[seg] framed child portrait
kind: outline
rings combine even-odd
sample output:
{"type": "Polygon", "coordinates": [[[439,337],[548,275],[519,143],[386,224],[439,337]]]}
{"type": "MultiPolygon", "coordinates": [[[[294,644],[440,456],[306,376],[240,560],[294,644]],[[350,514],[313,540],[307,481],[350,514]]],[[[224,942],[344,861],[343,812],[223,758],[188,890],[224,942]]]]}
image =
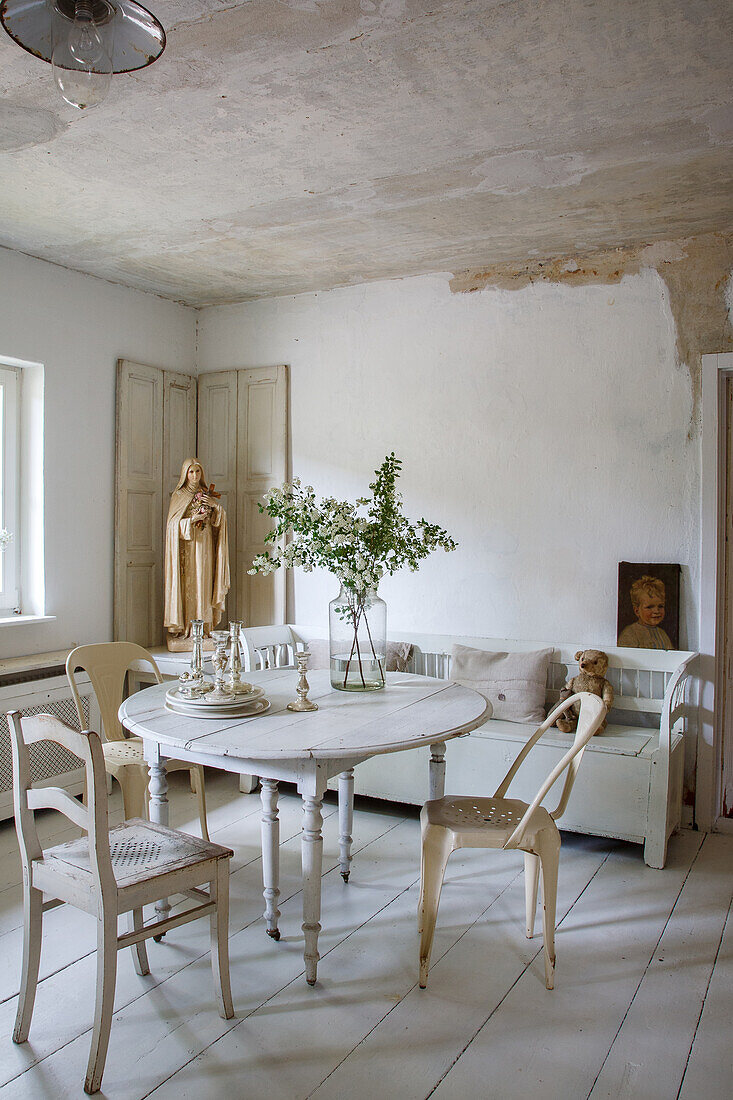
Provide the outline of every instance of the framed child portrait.
{"type": "Polygon", "coordinates": [[[677,564],[645,564],[621,562],[618,568],[618,592],[617,645],[621,647],[672,650],[679,650],[679,614],[681,565],[677,564]]]}

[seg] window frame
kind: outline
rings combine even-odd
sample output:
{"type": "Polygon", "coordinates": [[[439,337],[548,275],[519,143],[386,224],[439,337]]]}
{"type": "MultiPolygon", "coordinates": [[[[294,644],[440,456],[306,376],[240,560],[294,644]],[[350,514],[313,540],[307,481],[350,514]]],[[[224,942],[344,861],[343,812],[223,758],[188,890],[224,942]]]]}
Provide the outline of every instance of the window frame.
{"type": "Polygon", "coordinates": [[[0,554],[0,617],[15,613],[20,605],[20,573],[21,551],[20,505],[20,437],[21,374],[19,369],[0,361],[0,527],[9,530],[14,538],[0,554]]]}

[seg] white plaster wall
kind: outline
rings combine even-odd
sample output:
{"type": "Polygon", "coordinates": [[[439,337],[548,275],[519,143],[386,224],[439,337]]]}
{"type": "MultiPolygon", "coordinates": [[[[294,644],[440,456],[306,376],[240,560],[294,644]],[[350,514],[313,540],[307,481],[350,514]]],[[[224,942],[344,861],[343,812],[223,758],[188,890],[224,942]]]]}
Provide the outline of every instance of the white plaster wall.
{"type": "MultiPolygon", "coordinates": [[[[534,285],[522,290],[451,294],[448,275],[436,275],[203,310],[199,315],[198,364],[200,371],[287,363],[290,367],[292,470],[319,491],[351,497],[362,492],[383,456],[392,449],[404,460],[402,490],[408,515],[442,523],[461,544],[453,555],[433,555],[416,574],[399,574],[383,583],[392,634],[402,629],[608,644],[615,643],[617,567],[619,560],[680,562],[683,567],[682,646],[697,643],[699,443],[688,439],[693,398],[689,374],[676,363],[674,326],[663,282],[651,269],[613,286],[534,285]]],[[[319,624],[336,585],[330,576],[313,574],[295,576],[293,615],[297,621],[319,624]]]]}
{"type": "Polygon", "coordinates": [[[121,358],[194,373],[195,311],[149,294],[131,290],[0,248],[0,356],[43,363],[45,371],[45,462],[46,612],[56,616],[55,622],[0,627],[0,657],[37,653],[80,643],[112,639],[116,360],[121,358]]]}

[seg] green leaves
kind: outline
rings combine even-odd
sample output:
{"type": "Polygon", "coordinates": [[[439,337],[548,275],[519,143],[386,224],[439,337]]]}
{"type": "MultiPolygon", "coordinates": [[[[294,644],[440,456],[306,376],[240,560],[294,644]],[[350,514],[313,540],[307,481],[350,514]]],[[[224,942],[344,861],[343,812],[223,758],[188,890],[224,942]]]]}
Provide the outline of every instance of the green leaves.
{"type": "Polygon", "coordinates": [[[402,499],[395,486],[403,464],[392,451],[375,472],[375,480],[370,484],[371,496],[358,498],[353,504],[327,496],[317,505],[312,485],[303,487],[298,477],[278,488],[270,489],[259,508],[277,522],[264,541],[273,544],[274,549],[254,558],[250,574],[268,574],[281,567],[300,567],[307,571],[317,568],[325,568],[334,574],[346,588],[356,593],[376,588],[382,577],[404,567],[416,570],[420,561],[437,548],[452,552],[457,545],[444,529],[421,518],[414,524],[409,522],[402,509],[402,499]]]}

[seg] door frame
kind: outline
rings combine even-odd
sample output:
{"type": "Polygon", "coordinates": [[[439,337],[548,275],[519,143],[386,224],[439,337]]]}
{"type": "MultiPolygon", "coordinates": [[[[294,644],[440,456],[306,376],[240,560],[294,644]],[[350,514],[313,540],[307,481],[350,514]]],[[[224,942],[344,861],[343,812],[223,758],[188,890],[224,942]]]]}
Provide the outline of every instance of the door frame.
{"type": "Polygon", "coordinates": [[[722,817],[722,744],[723,732],[716,700],[721,698],[723,679],[722,657],[723,641],[723,579],[724,562],[723,543],[725,524],[725,482],[724,471],[726,414],[724,403],[727,378],[733,378],[733,352],[702,355],[700,535],[700,591],[699,624],[700,674],[701,687],[696,784],[695,819],[701,829],[733,832],[733,820],[722,817]]]}

